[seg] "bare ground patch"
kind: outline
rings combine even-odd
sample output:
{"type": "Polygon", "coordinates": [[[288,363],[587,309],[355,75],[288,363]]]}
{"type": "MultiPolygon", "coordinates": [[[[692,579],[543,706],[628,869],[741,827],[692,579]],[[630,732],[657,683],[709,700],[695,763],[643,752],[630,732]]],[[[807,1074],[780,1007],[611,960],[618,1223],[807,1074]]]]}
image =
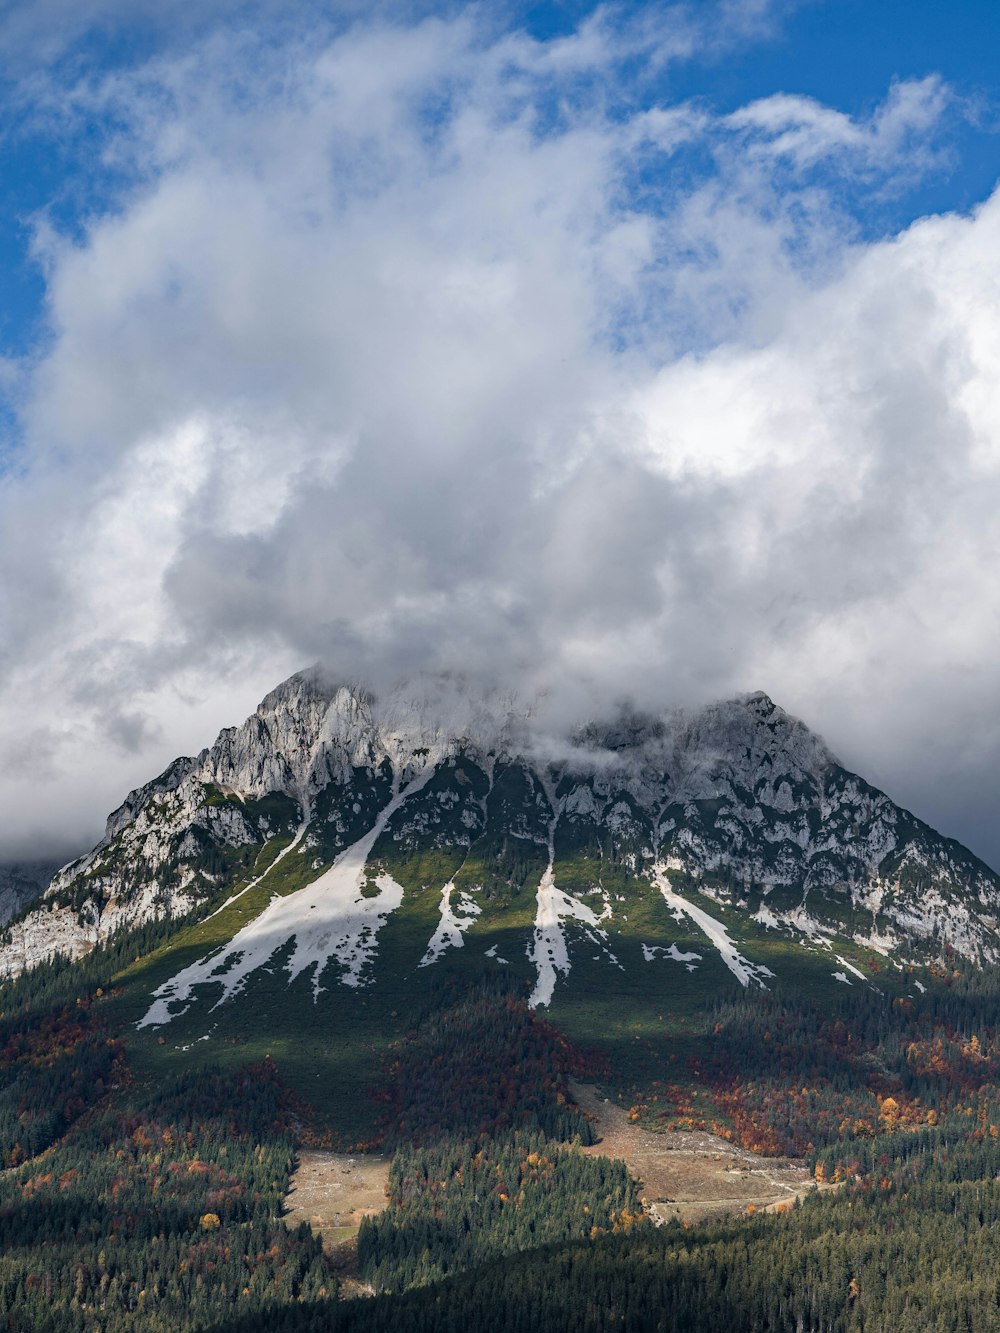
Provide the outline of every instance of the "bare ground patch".
{"type": "Polygon", "coordinates": [[[642,1184],[642,1193],[651,1217],[661,1222],[676,1218],[689,1223],[749,1208],[777,1210],[816,1186],[803,1164],[793,1159],[759,1157],[706,1132],[653,1133],[629,1122],[626,1109],[602,1097],[595,1087],[573,1083],[571,1092],[581,1108],[595,1118],[600,1143],[583,1151],[589,1155],[605,1155],[624,1161],[630,1173],[642,1184]]]}
{"type": "Polygon", "coordinates": [[[364,1217],[385,1209],[390,1158],[366,1154],[343,1154],[322,1150],[301,1150],[285,1201],[285,1224],[294,1228],[304,1221],[322,1238],[324,1249],[332,1259],[342,1281],[342,1293],[346,1297],[371,1293],[369,1288],[357,1281],[357,1232],[364,1217]]]}

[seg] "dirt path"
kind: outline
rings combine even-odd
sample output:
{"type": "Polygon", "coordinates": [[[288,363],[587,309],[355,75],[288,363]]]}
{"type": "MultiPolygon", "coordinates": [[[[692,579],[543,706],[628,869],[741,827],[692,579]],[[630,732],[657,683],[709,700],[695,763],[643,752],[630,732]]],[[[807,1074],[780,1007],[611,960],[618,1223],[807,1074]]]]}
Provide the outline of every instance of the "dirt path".
{"type": "Polygon", "coordinates": [[[625,1108],[603,1097],[591,1086],[573,1083],[570,1088],[580,1107],[595,1118],[600,1143],[584,1150],[587,1154],[610,1156],[624,1161],[633,1177],[640,1181],[651,1217],[660,1222],[676,1218],[691,1222],[747,1209],[752,1204],[755,1208],[776,1210],[815,1187],[803,1164],[791,1159],[761,1158],[706,1132],[653,1133],[629,1122],[625,1108]]]}

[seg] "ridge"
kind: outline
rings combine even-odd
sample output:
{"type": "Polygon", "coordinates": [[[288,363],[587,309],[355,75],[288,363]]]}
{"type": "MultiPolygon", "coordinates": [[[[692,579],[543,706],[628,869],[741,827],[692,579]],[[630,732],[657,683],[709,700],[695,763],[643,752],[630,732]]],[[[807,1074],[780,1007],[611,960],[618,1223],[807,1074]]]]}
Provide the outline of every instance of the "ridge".
{"type": "MultiPolygon", "coordinates": [[[[232,915],[252,910],[266,926],[274,895],[289,903],[275,914],[274,952],[313,935],[335,884],[351,931],[339,926],[309,949],[315,989],[331,966],[360,986],[378,981],[381,939],[411,920],[415,967],[450,960],[473,939],[488,940],[480,954],[534,977],[535,994],[547,1005],[587,953],[587,970],[628,971],[661,956],[675,959],[707,934],[732,976],[764,985],[775,972],[765,958],[779,942],[819,955],[867,949],[896,963],[940,958],[948,947],[980,962],[1000,958],[1000,879],[961,845],[938,834],[839,763],[824,741],[759,690],[697,708],[641,714],[628,706],[552,739],[538,731],[530,707],[510,692],[479,693],[458,677],[424,677],[379,694],[332,681],[316,665],[279,684],[241,725],[226,728],[197,756],[179,758],[111,813],[102,842],[56,874],[42,900],[9,928],[0,946],[0,973],[14,974],[60,952],[75,958],[116,933],[157,920],[231,921],[233,944],[197,975],[205,985],[237,950],[249,923],[232,915]],[[652,926],[640,940],[632,923],[648,919],[652,926]]],[[[251,956],[263,967],[258,927],[251,956]]]]}

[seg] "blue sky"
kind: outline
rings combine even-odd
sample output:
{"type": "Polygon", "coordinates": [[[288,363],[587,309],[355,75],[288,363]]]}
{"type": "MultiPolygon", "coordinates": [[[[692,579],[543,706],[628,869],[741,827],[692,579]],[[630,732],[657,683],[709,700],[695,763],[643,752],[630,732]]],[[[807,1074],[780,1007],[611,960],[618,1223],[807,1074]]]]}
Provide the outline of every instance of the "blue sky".
{"type": "MultiPolygon", "coordinates": [[[[983,0],[967,0],[950,7],[933,0],[794,0],[785,4],[749,6],[743,32],[716,49],[696,50],[657,73],[625,68],[615,93],[646,105],[703,100],[723,114],[779,91],[803,95],[858,119],[867,116],[895,81],[938,75],[954,93],[955,106],[939,132],[940,160],[934,170],[885,192],[861,190],[850,201],[851,212],[862,235],[873,236],[897,230],[922,214],[970,208],[992,192],[1000,161],[1000,78],[994,52],[1000,47],[1000,8],[983,0]]],[[[34,5],[37,21],[8,42],[5,131],[0,147],[0,351],[17,357],[44,335],[44,277],[32,252],[33,229],[41,215],[69,234],[77,234],[94,213],[114,206],[124,178],[100,159],[105,138],[116,126],[94,113],[69,122],[35,114],[31,85],[44,75],[50,95],[117,70],[133,69],[217,32],[251,23],[282,40],[312,24],[324,31],[358,22],[357,9],[300,4],[297,24],[275,15],[267,4],[216,3],[176,24],[177,6],[107,5],[81,6],[65,40],[52,44],[43,4],[34,5]]],[[[568,35],[598,7],[591,3],[491,6],[496,26],[521,27],[546,42],[568,35]]],[[[390,20],[412,13],[458,12],[462,6],[386,6],[390,20]]],[[[613,7],[622,20],[655,13],[663,7],[631,3],[613,7]]],[[[12,5],[7,28],[28,7],[12,5]]],[[[714,7],[706,3],[690,7],[704,13],[714,7]]]]}
{"type": "Polygon", "coordinates": [[[969,118],[957,116],[950,126],[948,158],[943,170],[869,219],[863,205],[857,211],[862,227],[898,227],[925,212],[968,208],[991,193],[997,179],[1000,149],[996,135],[1000,124],[1000,81],[995,55],[1000,39],[1000,9],[986,0],[962,0],[952,6],[929,0],[820,0],[789,7],[786,16],[775,24],[772,36],[708,71],[684,70],[675,90],[681,96],[700,96],[699,75],[705,77],[709,97],[728,109],[779,90],[804,94],[858,118],[882,99],[892,81],[938,75],[971,105],[969,118]]]}
{"type": "Polygon", "coordinates": [[[126,790],[242,718],[280,677],[316,659],[377,687],[414,671],[456,670],[549,699],[553,728],[629,699],[643,707],[685,706],[760,687],[821,732],[846,762],[1000,866],[995,774],[1000,766],[1000,537],[1000,261],[998,11],[986,4],[724,1],[686,5],[294,5],[257,1],[29,0],[0,9],[0,451],[0,803],[9,814],[0,853],[86,847],[126,790]]]}

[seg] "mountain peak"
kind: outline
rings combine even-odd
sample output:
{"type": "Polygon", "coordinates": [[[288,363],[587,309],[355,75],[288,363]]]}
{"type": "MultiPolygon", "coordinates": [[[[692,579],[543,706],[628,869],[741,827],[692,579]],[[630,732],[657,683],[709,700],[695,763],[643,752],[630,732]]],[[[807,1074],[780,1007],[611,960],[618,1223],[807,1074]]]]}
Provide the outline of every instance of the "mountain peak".
{"type": "Polygon", "coordinates": [[[777,706],[767,693],[761,690],[757,690],[737,696],[738,700],[759,716],[768,717],[775,712],[777,706]]]}
{"type": "Polygon", "coordinates": [[[263,698],[256,711],[259,716],[273,714],[283,709],[315,705],[329,705],[343,686],[333,680],[320,663],[315,663],[310,667],[297,671],[276,686],[263,698]]]}
{"type": "MultiPolygon", "coordinates": [[[[355,986],[374,976],[381,927],[415,895],[423,923],[437,894],[441,921],[410,964],[427,966],[488,925],[509,943],[483,957],[508,957],[510,938],[537,972],[534,994],[546,1004],[570,968],[573,933],[582,931],[594,959],[623,967],[614,931],[631,940],[632,921],[652,920],[648,898],[705,924],[705,899],[813,950],[839,939],[904,958],[937,956],[945,943],[973,957],[1000,957],[1000,880],[972,855],[927,827],[840,765],[822,740],[760,690],[697,708],[644,713],[625,706],[612,718],[556,735],[544,729],[546,716],[510,691],[478,689],[460,676],[420,676],[378,694],[335,682],[315,666],[280,683],[242,725],[222,730],[213,745],[133,792],[111,819],[99,847],[55,876],[43,908],[25,918],[0,954],[0,969],[13,971],[57,950],[80,952],[117,930],[154,918],[222,910],[213,904],[246,884],[258,862],[275,867],[255,874],[291,899],[249,936],[233,981],[250,974],[277,938],[298,939],[293,956],[319,976],[336,956],[355,986]],[[697,908],[677,893],[679,883],[702,895],[697,908]]],[[[737,950],[726,965],[745,985],[768,974],[737,950]]],[[[667,947],[644,938],[643,949],[667,947]]]]}

